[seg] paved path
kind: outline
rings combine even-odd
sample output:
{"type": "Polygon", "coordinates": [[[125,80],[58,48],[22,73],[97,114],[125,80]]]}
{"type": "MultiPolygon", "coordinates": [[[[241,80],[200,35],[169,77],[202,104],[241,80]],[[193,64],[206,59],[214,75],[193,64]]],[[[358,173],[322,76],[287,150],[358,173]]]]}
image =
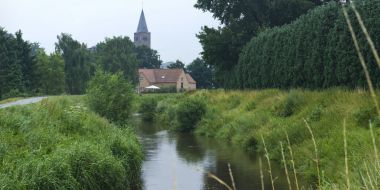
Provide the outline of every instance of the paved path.
{"type": "Polygon", "coordinates": [[[1,109],[13,106],[21,105],[25,105],[35,103],[40,101],[48,97],[34,97],[32,98],[28,98],[12,102],[3,104],[0,104],[0,109],[1,109]]]}

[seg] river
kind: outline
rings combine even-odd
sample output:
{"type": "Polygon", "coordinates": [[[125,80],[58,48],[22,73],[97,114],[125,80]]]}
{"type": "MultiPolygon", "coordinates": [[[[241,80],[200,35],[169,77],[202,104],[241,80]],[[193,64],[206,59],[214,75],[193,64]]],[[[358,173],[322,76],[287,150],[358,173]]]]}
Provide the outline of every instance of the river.
{"type": "MultiPolygon", "coordinates": [[[[145,158],[142,168],[142,177],[143,189],[148,190],[169,190],[173,189],[182,190],[197,190],[226,189],[213,179],[207,177],[209,172],[220,178],[231,186],[231,180],[229,176],[228,163],[230,163],[236,186],[238,190],[261,190],[260,173],[260,168],[258,156],[254,154],[250,154],[238,148],[216,140],[204,137],[200,137],[190,134],[186,134],[170,133],[166,130],[156,127],[151,124],[144,123],[140,123],[137,132],[144,149],[145,158]]],[[[286,178],[282,169],[276,164],[272,162],[272,170],[275,181],[275,189],[278,190],[288,189],[286,178]]],[[[266,160],[262,157],[265,189],[272,189],[266,160]]]]}

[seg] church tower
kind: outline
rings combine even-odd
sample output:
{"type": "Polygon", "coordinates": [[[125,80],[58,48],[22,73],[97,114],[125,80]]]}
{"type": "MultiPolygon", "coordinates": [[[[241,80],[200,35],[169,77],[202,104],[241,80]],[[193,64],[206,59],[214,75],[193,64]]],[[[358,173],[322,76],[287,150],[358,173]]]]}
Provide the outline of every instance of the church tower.
{"type": "Polygon", "coordinates": [[[148,29],[145,18],[144,11],[142,10],[140,17],[139,23],[138,26],[137,31],[134,35],[134,44],[137,46],[146,46],[150,48],[151,46],[151,34],[148,30],[148,29]]]}

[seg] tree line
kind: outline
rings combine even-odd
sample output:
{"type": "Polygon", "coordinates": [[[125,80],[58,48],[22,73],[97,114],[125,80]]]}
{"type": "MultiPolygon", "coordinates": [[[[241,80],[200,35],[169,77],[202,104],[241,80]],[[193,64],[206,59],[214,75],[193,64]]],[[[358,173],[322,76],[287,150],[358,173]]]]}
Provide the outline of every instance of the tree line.
{"type": "MultiPolygon", "coordinates": [[[[230,74],[225,78],[228,78],[226,86],[233,88],[253,88],[257,89],[264,88],[298,88],[319,89],[339,86],[343,86],[351,88],[365,88],[367,85],[363,70],[361,66],[340,4],[334,2],[317,8],[302,16],[296,21],[288,25],[271,29],[261,33],[256,37],[253,38],[243,50],[238,63],[230,74]]],[[[366,0],[364,1],[356,2],[357,9],[361,14],[376,47],[380,47],[380,38],[379,34],[380,22],[378,18],[380,14],[380,1],[376,0],[366,0]]],[[[376,87],[380,87],[380,72],[364,35],[355,17],[354,13],[350,9],[350,15],[356,33],[372,79],[376,87]]]]}
{"type": "MultiPolygon", "coordinates": [[[[341,10],[340,0],[198,0],[194,7],[212,13],[214,17],[220,21],[222,25],[216,28],[203,27],[201,32],[197,35],[203,48],[202,57],[207,65],[213,66],[213,75],[216,81],[221,87],[230,88],[294,88],[298,87],[314,89],[341,86],[353,88],[365,86],[365,79],[358,60],[347,25],[341,10]]],[[[376,15],[379,15],[378,0],[365,0],[356,2],[367,26],[378,48],[379,44],[379,23],[376,15]]],[[[359,35],[359,39],[367,60],[372,77],[377,81],[379,73],[374,67],[373,58],[369,52],[366,41],[359,28],[358,23],[354,23],[355,30],[359,35]]]]}
{"type": "Polygon", "coordinates": [[[88,49],[87,45],[76,40],[69,34],[62,34],[58,36],[55,45],[55,51],[49,54],[36,43],[31,43],[23,39],[21,30],[13,34],[8,33],[4,28],[0,28],[0,99],[18,96],[37,95],[41,94],[48,95],[52,95],[65,93],[72,94],[83,94],[87,86],[87,83],[94,74],[96,69],[100,68],[111,73],[122,72],[125,78],[135,85],[137,82],[137,68],[160,68],[162,61],[157,51],[144,46],[140,47],[135,47],[132,41],[127,37],[120,37],[106,38],[105,41],[99,43],[94,47],[88,49]]]}

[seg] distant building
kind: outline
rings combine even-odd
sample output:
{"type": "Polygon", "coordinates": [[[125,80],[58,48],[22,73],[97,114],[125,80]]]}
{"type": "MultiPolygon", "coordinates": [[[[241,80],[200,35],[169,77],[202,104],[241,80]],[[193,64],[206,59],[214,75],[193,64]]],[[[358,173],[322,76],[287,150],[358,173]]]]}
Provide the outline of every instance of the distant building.
{"type": "Polygon", "coordinates": [[[151,48],[151,34],[148,30],[148,29],[145,18],[144,11],[142,10],[140,17],[140,18],[137,30],[135,34],[134,35],[134,42],[135,46],[146,46],[150,48],[151,48]]]}
{"type": "Polygon", "coordinates": [[[172,88],[176,89],[177,92],[183,91],[187,91],[196,90],[196,81],[188,74],[182,69],[139,69],[139,92],[143,92],[147,91],[146,87],[153,85],[162,88],[172,88]]]}

